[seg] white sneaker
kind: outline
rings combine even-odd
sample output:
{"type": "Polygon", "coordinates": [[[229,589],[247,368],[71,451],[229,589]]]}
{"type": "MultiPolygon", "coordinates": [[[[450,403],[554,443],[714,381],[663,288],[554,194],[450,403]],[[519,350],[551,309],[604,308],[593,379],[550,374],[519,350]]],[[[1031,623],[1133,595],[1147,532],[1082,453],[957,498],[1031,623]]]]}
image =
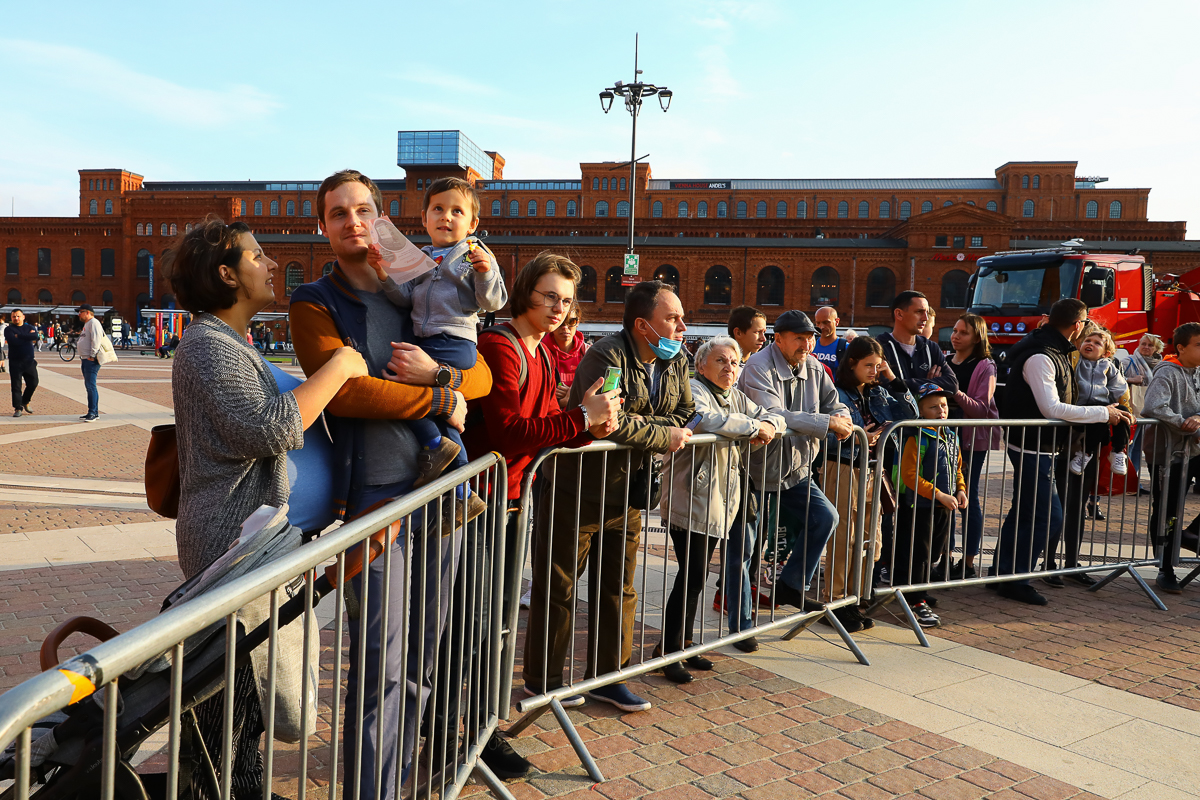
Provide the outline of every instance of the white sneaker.
{"type": "Polygon", "coordinates": [[[1081,451],[1075,453],[1070,462],[1069,468],[1072,473],[1078,475],[1082,475],[1093,456],[1087,454],[1081,451]]]}
{"type": "Polygon", "coordinates": [[[1113,473],[1119,475],[1126,475],[1128,470],[1127,465],[1127,456],[1123,453],[1112,452],[1110,455],[1110,462],[1113,473]]]}

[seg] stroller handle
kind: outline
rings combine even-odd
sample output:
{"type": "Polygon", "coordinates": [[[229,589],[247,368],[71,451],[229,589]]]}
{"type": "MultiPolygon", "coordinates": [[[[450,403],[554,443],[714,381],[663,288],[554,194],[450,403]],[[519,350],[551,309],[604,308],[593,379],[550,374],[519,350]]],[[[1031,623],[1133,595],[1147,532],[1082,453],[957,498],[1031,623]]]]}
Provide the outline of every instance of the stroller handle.
{"type": "Polygon", "coordinates": [[[95,618],[83,616],[77,616],[68,619],[55,628],[44,641],[40,649],[40,665],[43,672],[52,669],[60,663],[58,652],[59,645],[71,635],[78,632],[88,635],[102,642],[115,638],[120,633],[107,624],[95,618]]]}

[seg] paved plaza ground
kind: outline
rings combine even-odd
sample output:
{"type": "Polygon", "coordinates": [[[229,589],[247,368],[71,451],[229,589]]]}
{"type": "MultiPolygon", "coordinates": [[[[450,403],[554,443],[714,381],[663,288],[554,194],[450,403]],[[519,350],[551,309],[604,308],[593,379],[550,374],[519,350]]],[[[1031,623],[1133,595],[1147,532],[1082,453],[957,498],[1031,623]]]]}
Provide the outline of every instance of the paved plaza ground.
{"type": "MultiPolygon", "coordinates": [[[[872,666],[860,666],[827,627],[815,626],[789,643],[767,635],[759,652],[748,656],[731,649],[714,656],[717,669],[679,687],[654,674],[633,683],[655,703],[652,711],[631,715],[592,703],[569,712],[608,780],[593,786],[549,714],[513,743],[537,766],[537,774],[509,786],[517,798],[792,798],[818,796],[853,798],[1107,798],[1163,800],[1196,796],[1200,780],[1200,587],[1164,599],[1171,609],[1159,612],[1126,576],[1097,594],[1077,588],[1044,589],[1052,604],[1041,609],[1019,605],[978,587],[940,593],[943,626],[933,632],[926,650],[887,608],[877,613],[877,627],[856,636],[872,666]]],[[[123,632],[156,614],[163,597],[182,580],[175,560],[173,524],[146,509],[140,481],[150,427],[171,420],[170,361],[122,353],[119,364],[101,370],[101,421],[82,424],[84,392],[78,361],[63,365],[53,353],[40,358],[42,382],[28,418],[0,417],[0,570],[0,692],[38,672],[38,649],[46,633],[70,615],[97,615],[123,632]]],[[[327,724],[311,748],[310,796],[325,796],[327,724]]],[[[276,792],[296,797],[295,748],[278,748],[276,792]]],[[[323,705],[332,692],[332,631],[325,630],[323,705]]],[[[162,764],[153,745],[143,749],[143,771],[162,764]]],[[[71,640],[63,655],[86,643],[71,640]]]]}

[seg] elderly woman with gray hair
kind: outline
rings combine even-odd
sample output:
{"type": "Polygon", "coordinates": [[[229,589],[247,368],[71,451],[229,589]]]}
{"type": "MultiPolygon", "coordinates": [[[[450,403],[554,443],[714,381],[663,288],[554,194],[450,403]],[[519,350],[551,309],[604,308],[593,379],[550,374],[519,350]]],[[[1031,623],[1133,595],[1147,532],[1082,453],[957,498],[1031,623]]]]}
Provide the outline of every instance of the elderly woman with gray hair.
{"type": "MultiPolygon", "coordinates": [[[[728,536],[744,536],[741,487],[744,481],[743,442],[731,441],[693,447],[672,457],[669,493],[661,503],[679,567],[664,610],[663,639],[655,653],[678,651],[692,644],[697,602],[707,578],[707,568],[718,540],[728,536]]],[[[696,354],[696,376],[690,381],[699,422],[694,431],[738,438],[753,437],[751,446],[762,446],[786,426],[783,418],[757,405],[736,387],[742,352],[733,337],[719,335],[702,344],[696,354]]],[[[731,557],[725,563],[724,586],[729,588],[729,631],[739,631],[751,626],[748,561],[731,557]]],[[[663,675],[677,683],[688,683],[693,677],[681,663],[664,666],[663,675]]],[[[712,669],[711,661],[695,655],[685,663],[699,670],[712,669]]],[[[738,644],[749,652],[756,648],[751,639],[738,644]]],[[[753,548],[740,547],[747,560],[753,548]]]]}
{"type": "MultiPolygon", "coordinates": [[[[1161,364],[1163,359],[1164,343],[1160,337],[1147,333],[1141,337],[1138,346],[1129,359],[1125,361],[1122,369],[1129,388],[1131,409],[1136,417],[1142,417],[1147,387],[1155,369],[1161,364]]],[[[1144,427],[1138,426],[1128,449],[1129,459],[1133,467],[1133,475],[1140,475],[1144,427]]]]}

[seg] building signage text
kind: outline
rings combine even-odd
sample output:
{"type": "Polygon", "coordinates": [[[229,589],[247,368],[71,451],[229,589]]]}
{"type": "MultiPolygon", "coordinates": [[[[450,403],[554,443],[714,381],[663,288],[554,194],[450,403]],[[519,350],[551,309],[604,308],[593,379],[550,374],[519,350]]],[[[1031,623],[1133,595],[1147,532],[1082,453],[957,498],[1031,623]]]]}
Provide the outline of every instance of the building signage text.
{"type": "Polygon", "coordinates": [[[670,181],[670,189],[726,190],[730,189],[730,181],[670,181]]]}

